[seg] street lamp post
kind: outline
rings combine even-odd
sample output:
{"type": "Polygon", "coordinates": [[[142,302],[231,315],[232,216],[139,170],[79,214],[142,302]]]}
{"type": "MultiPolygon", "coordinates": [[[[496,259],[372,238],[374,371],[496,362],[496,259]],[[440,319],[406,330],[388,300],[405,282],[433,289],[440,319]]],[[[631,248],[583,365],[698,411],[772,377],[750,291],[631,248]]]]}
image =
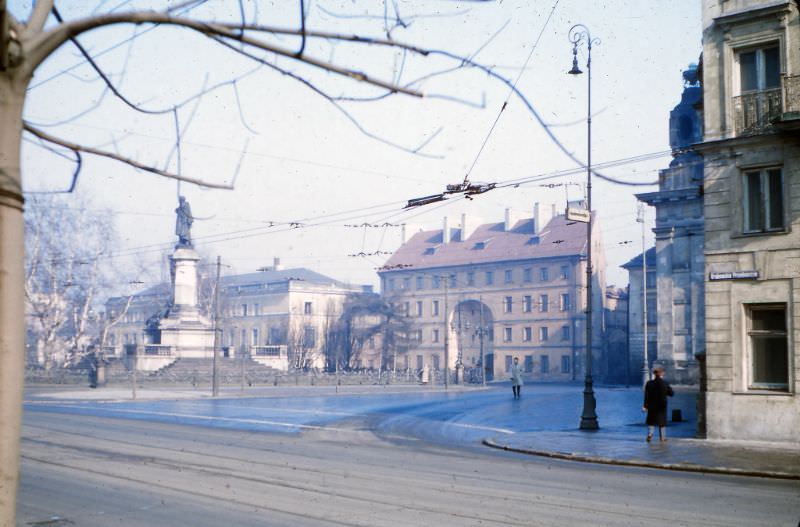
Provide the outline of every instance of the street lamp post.
{"type": "Polygon", "coordinates": [[[599,428],[596,412],[596,402],[593,390],[592,371],[592,280],[593,276],[592,253],[592,231],[591,138],[591,52],[593,44],[599,43],[599,39],[593,39],[588,28],[582,24],[576,24],[569,30],[569,39],[573,46],[573,63],[569,74],[576,75],[583,73],[578,66],[577,53],[578,45],[585,41],[587,48],[587,59],[586,66],[588,83],[587,98],[587,195],[587,211],[589,215],[587,223],[587,262],[586,277],[587,281],[586,338],[586,365],[583,409],[580,424],[580,430],[595,430],[599,428]]]}

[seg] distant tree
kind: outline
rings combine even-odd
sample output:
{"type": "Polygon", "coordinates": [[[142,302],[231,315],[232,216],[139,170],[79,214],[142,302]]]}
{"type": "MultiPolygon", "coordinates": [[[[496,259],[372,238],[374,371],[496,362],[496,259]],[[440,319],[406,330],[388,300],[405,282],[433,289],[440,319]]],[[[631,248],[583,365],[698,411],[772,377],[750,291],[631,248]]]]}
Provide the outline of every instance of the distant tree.
{"type": "Polygon", "coordinates": [[[346,368],[354,368],[363,357],[365,349],[370,341],[378,340],[380,351],[379,359],[381,368],[393,366],[396,358],[407,353],[413,342],[410,336],[414,330],[411,320],[395,306],[376,294],[353,294],[348,297],[343,305],[342,314],[338,320],[332,333],[333,342],[329,348],[331,357],[327,363],[346,368]]]}
{"type": "Polygon", "coordinates": [[[103,323],[102,309],[98,301],[114,287],[110,266],[110,252],[114,237],[114,229],[110,214],[93,212],[84,207],[67,206],[65,200],[52,197],[37,197],[29,201],[25,216],[26,237],[25,280],[26,315],[32,351],[29,358],[33,363],[49,369],[55,366],[79,362],[96,337],[103,323]]]}

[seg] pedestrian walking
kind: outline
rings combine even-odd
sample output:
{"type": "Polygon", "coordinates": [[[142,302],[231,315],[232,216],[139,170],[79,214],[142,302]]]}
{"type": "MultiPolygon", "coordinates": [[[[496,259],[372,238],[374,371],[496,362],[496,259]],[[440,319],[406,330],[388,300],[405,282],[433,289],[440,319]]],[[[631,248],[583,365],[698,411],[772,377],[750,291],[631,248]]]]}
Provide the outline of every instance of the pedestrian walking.
{"type": "Polygon", "coordinates": [[[655,427],[658,426],[659,430],[659,438],[662,442],[666,441],[666,434],[665,430],[667,418],[667,410],[668,404],[667,397],[673,396],[674,392],[667,382],[663,379],[664,371],[662,367],[657,367],[652,371],[655,377],[647,382],[644,389],[644,397],[643,410],[647,412],[646,423],[648,427],[647,442],[651,441],[653,437],[655,427]]]}
{"type": "Polygon", "coordinates": [[[514,399],[519,399],[521,396],[520,390],[523,383],[522,378],[522,369],[519,363],[519,359],[515,357],[511,366],[510,371],[510,376],[512,383],[512,388],[514,399]]]}

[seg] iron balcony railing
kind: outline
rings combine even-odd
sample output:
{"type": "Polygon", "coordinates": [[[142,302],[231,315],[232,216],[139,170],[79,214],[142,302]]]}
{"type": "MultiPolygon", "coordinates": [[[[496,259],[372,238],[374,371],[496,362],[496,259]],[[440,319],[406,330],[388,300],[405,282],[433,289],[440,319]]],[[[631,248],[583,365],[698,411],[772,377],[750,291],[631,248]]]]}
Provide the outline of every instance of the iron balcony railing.
{"type": "Polygon", "coordinates": [[[250,351],[251,355],[257,357],[283,357],[287,356],[287,346],[283,345],[267,345],[265,346],[251,346],[250,351]]]}
{"type": "Polygon", "coordinates": [[[783,76],[780,88],[750,92],[733,98],[734,113],[736,134],[740,136],[756,134],[771,130],[774,121],[786,113],[800,111],[800,76],[783,76]]]}

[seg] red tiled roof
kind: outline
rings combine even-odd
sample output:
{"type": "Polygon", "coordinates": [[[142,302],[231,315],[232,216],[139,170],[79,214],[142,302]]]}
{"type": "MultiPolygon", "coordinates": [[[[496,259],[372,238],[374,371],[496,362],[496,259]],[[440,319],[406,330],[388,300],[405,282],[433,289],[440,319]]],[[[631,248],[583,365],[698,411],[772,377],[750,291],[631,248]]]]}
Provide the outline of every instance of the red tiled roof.
{"type": "Polygon", "coordinates": [[[414,235],[394,253],[384,266],[389,270],[396,265],[400,268],[407,266],[415,269],[487,263],[501,261],[520,260],[585,254],[586,240],[586,224],[569,221],[563,216],[556,216],[537,235],[533,235],[533,219],[519,220],[510,231],[504,231],[504,223],[493,223],[480,225],[465,241],[459,241],[459,229],[451,229],[451,242],[442,244],[442,230],[423,231],[414,235]]]}

